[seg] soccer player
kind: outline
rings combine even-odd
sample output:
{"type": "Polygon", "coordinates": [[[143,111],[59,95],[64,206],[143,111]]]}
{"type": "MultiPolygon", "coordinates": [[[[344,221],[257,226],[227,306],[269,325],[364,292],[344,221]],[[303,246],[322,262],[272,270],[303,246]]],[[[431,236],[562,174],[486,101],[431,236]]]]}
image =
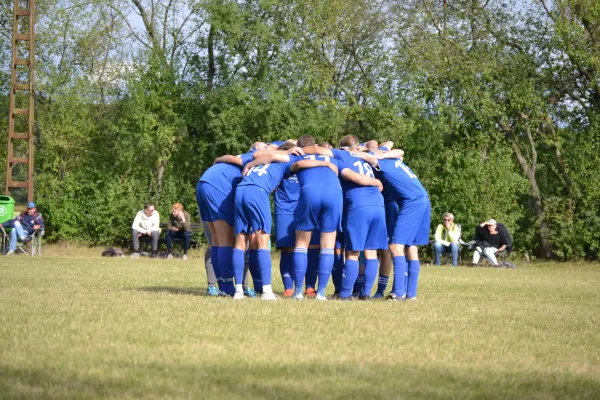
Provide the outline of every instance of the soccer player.
{"type": "Polygon", "coordinates": [[[379,159],[379,167],[376,174],[381,180],[391,196],[398,205],[398,216],[395,223],[392,235],[389,239],[389,248],[393,255],[394,275],[393,292],[388,296],[388,300],[399,301],[416,299],[420,264],[418,257],[418,245],[427,245],[429,236],[430,214],[430,204],[428,193],[412,170],[400,158],[395,159],[379,159]],[[408,246],[408,254],[405,258],[405,246],[408,246]],[[408,265],[405,259],[408,258],[408,265]],[[406,280],[402,278],[406,275],[406,280]]]}
{"type": "Polygon", "coordinates": [[[207,222],[213,240],[211,248],[211,259],[220,290],[228,295],[233,296],[235,292],[233,277],[232,259],[233,249],[234,201],[235,189],[242,179],[241,166],[244,161],[249,163],[253,158],[252,153],[246,153],[236,157],[228,155],[217,158],[214,165],[207,169],[198,182],[196,190],[196,197],[202,220],[207,222]]]}
{"type": "Polygon", "coordinates": [[[233,266],[235,275],[236,287],[234,299],[244,299],[242,283],[244,264],[244,256],[250,233],[254,232],[257,245],[257,260],[262,282],[263,300],[276,300],[277,298],[272,290],[271,281],[271,261],[270,250],[268,246],[269,242],[272,220],[269,198],[270,193],[279,185],[288,167],[288,163],[269,163],[262,165],[253,161],[248,163],[248,169],[244,169],[245,175],[242,181],[237,187],[235,195],[235,247],[233,251],[233,266]]]}
{"type": "Polygon", "coordinates": [[[358,156],[355,151],[359,149],[359,139],[355,136],[347,135],[340,142],[340,146],[349,150],[348,151],[337,149],[308,148],[304,149],[307,154],[314,152],[334,157],[347,168],[354,172],[354,176],[361,176],[360,183],[346,179],[340,179],[344,195],[344,213],[342,227],[346,252],[346,260],[343,271],[342,289],[340,295],[342,300],[348,299],[352,296],[353,288],[359,272],[359,254],[364,251],[365,257],[365,278],[359,298],[363,300],[370,300],[370,293],[377,275],[378,268],[377,249],[388,249],[384,202],[380,192],[382,188],[381,182],[375,178],[371,165],[358,156]]]}

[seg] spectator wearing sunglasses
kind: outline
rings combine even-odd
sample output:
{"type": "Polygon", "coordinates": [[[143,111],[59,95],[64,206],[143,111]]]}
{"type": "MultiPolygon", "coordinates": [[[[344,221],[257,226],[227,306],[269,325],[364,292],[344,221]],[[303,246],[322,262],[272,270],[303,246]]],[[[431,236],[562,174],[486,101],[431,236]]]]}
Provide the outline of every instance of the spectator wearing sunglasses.
{"type": "Polygon", "coordinates": [[[451,213],[445,213],[443,216],[443,223],[438,225],[435,233],[434,250],[434,265],[440,265],[440,260],[442,252],[450,252],[452,255],[452,266],[458,266],[459,246],[459,240],[461,236],[461,229],[460,225],[454,223],[454,215],[451,213]]]}

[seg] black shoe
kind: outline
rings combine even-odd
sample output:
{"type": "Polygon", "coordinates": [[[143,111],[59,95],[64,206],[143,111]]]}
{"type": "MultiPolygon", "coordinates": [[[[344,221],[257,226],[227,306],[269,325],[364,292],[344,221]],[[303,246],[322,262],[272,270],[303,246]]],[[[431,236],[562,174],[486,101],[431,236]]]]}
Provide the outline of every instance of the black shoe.
{"type": "Polygon", "coordinates": [[[157,258],[158,252],[156,251],[152,251],[151,256],[151,258],[157,258]]]}
{"type": "Polygon", "coordinates": [[[371,296],[369,295],[364,295],[360,294],[358,297],[359,300],[364,301],[369,301],[371,300],[371,296]]]}
{"type": "Polygon", "coordinates": [[[332,296],[331,298],[334,299],[338,299],[342,298],[340,296],[340,292],[335,292],[332,296]]]}
{"type": "Polygon", "coordinates": [[[402,296],[401,297],[394,294],[395,293],[390,293],[387,298],[388,301],[403,302],[406,300],[406,295],[402,296]]]}

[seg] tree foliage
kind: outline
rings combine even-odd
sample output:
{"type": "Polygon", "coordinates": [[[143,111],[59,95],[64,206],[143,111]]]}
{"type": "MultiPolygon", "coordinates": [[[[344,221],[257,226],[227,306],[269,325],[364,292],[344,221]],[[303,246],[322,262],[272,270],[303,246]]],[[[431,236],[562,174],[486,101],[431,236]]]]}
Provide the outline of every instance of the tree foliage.
{"type": "MultiPolygon", "coordinates": [[[[92,243],[127,242],[131,218],[146,200],[156,201],[158,210],[165,214],[173,201],[181,201],[195,213],[194,186],[201,174],[219,154],[244,152],[255,140],[272,141],[310,134],[335,145],[344,134],[355,134],[363,139],[392,140],[406,151],[406,158],[431,193],[434,227],[443,211],[452,211],[468,235],[478,222],[493,217],[507,224],[520,251],[546,258],[596,258],[600,249],[600,148],[600,3],[594,0],[517,1],[501,0],[351,0],[343,1],[293,0],[95,0],[84,4],[67,0],[38,0],[36,100],[38,141],[36,172],[37,200],[49,223],[48,237],[57,240],[81,240],[92,243]]],[[[7,114],[11,2],[4,2],[0,14],[0,78],[0,104],[7,114]]],[[[0,120],[0,127],[6,131],[6,119],[0,120]]]]}

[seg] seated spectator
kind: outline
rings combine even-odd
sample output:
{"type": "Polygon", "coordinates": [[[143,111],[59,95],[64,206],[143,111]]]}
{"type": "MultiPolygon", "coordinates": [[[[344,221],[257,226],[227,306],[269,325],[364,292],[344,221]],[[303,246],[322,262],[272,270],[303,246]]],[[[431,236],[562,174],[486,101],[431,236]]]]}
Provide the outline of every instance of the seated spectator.
{"type": "Polygon", "coordinates": [[[183,209],[183,205],[178,202],[172,205],[172,210],[167,224],[166,239],[168,254],[167,258],[172,260],[173,256],[172,254],[173,238],[179,238],[183,239],[183,254],[182,259],[187,260],[187,251],[188,251],[191,239],[191,218],[189,213],[183,209]]]}
{"type": "Polygon", "coordinates": [[[148,236],[152,238],[152,252],[151,257],[154,258],[157,256],[157,250],[160,231],[160,226],[159,213],[155,209],[154,203],[146,203],[143,210],[140,210],[137,214],[132,225],[132,240],[134,253],[130,256],[133,258],[139,258],[140,255],[139,250],[139,238],[143,236],[148,236]]]}
{"type": "Polygon", "coordinates": [[[510,241],[508,233],[504,225],[497,223],[494,218],[482,223],[476,228],[473,261],[473,265],[477,265],[482,254],[495,266],[498,266],[498,262],[496,258],[496,254],[506,249],[510,245],[510,241]]]}
{"type": "Polygon", "coordinates": [[[443,216],[443,223],[438,225],[435,233],[434,252],[434,265],[440,265],[440,259],[442,252],[451,252],[452,256],[452,266],[458,266],[458,258],[460,246],[459,245],[459,240],[461,236],[461,227],[454,223],[454,217],[452,213],[445,213],[443,216]]]}
{"type": "Polygon", "coordinates": [[[44,229],[44,222],[42,216],[36,210],[36,206],[34,202],[29,202],[27,205],[27,211],[22,213],[15,218],[3,223],[2,226],[12,228],[10,234],[9,250],[7,251],[6,255],[14,255],[18,238],[25,243],[33,233],[39,229],[44,229]]]}

